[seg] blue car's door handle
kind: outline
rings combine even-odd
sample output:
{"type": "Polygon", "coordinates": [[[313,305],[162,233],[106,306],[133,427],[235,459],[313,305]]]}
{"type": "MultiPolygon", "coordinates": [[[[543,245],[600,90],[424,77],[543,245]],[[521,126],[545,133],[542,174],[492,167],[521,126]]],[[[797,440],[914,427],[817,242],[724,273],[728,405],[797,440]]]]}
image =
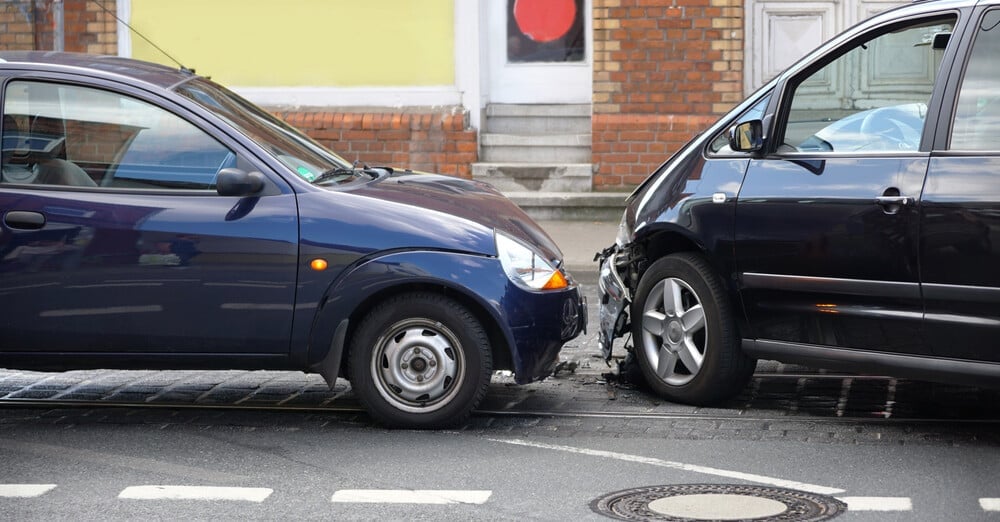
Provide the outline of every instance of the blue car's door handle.
{"type": "Polygon", "coordinates": [[[18,229],[35,230],[44,227],[46,220],[44,215],[38,212],[28,211],[9,211],[4,216],[4,224],[8,227],[14,229],[18,229]]]}

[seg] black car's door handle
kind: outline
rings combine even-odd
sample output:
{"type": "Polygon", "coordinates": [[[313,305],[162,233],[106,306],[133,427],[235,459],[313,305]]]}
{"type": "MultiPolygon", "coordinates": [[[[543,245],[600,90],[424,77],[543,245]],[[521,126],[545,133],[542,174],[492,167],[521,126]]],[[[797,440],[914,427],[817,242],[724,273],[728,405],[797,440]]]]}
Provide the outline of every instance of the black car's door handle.
{"type": "Polygon", "coordinates": [[[882,205],[893,205],[906,206],[912,203],[912,198],[905,196],[880,196],[875,198],[875,203],[882,205]]]}
{"type": "Polygon", "coordinates": [[[27,211],[9,211],[4,216],[4,224],[8,227],[14,229],[35,230],[43,228],[46,222],[45,216],[39,212],[27,211]]]}

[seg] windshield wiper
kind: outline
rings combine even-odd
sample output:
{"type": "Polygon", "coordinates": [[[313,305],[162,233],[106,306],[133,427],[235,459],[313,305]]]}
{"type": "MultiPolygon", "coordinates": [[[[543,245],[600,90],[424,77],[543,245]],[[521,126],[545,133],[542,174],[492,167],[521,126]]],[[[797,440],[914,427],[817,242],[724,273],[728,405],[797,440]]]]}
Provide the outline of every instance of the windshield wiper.
{"type": "Polygon", "coordinates": [[[317,184],[335,179],[339,182],[348,177],[356,177],[361,173],[357,169],[344,167],[337,167],[326,170],[310,183],[317,184]]]}

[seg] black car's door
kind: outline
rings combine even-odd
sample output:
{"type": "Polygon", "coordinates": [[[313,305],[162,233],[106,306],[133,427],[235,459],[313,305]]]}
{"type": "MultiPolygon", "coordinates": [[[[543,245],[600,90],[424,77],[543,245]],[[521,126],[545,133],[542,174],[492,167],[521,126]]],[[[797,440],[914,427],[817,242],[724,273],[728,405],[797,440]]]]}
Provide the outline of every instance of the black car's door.
{"type": "Polygon", "coordinates": [[[294,195],[275,178],[269,179],[264,195],[257,197],[222,197],[215,191],[215,177],[222,168],[256,169],[231,140],[215,138],[183,111],[99,86],[88,86],[35,78],[8,81],[4,84],[0,198],[0,350],[8,354],[48,352],[211,355],[218,354],[287,355],[295,292],[298,226],[294,195]]]}
{"type": "Polygon", "coordinates": [[[930,155],[921,150],[926,117],[946,41],[942,36],[952,30],[954,15],[910,21],[876,30],[785,82],[776,113],[771,150],[760,159],[751,160],[736,205],[735,251],[750,334],[769,349],[792,353],[803,345],[895,352],[926,352],[921,338],[922,310],[918,264],[918,203],[930,155]]]}
{"type": "Polygon", "coordinates": [[[956,65],[948,91],[957,95],[947,98],[956,100],[953,110],[942,110],[944,129],[932,155],[921,207],[921,260],[923,289],[926,302],[926,338],[933,354],[962,359],[1000,361],[1000,57],[1000,9],[990,9],[975,20],[971,30],[971,50],[967,45],[959,49],[960,56],[967,57],[966,66],[956,65]]]}

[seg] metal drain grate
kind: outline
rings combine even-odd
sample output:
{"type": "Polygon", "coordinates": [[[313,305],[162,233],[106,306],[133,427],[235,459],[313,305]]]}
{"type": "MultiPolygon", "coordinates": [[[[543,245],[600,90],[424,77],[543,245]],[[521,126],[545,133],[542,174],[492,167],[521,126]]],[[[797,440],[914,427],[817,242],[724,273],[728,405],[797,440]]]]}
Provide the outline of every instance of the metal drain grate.
{"type": "Polygon", "coordinates": [[[791,522],[828,520],[846,511],[848,505],[832,497],[783,488],[743,485],[711,484],[689,484],[645,487],[619,491],[595,500],[590,504],[591,509],[597,513],[620,520],[677,521],[718,520],[742,520],[791,522]]]}

